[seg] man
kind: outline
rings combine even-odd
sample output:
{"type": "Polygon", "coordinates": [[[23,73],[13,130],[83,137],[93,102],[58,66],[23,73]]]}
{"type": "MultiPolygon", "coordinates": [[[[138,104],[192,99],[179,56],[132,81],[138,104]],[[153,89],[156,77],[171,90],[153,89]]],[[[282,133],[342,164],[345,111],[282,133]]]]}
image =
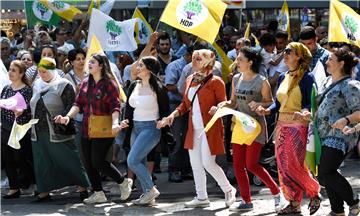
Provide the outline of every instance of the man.
{"type": "Polygon", "coordinates": [[[225,48],[224,51],[227,52],[231,50],[232,49],[230,45],[230,41],[232,36],[236,34],[235,33],[238,31],[232,26],[227,26],[223,28],[222,32],[221,37],[225,44],[225,48]]]}
{"type": "Polygon", "coordinates": [[[11,61],[15,59],[15,58],[11,56],[10,44],[11,44],[10,40],[6,37],[1,37],[1,42],[0,40],[1,46],[1,59],[3,62],[7,70],[9,70],[9,68],[11,61]]]}
{"type": "Polygon", "coordinates": [[[76,48],[71,44],[66,42],[67,36],[67,31],[63,29],[59,28],[56,28],[54,32],[55,34],[55,40],[56,38],[55,45],[58,47],[62,47],[68,50],[69,51],[76,48]]]}
{"type": "Polygon", "coordinates": [[[158,59],[162,68],[162,72],[159,73],[160,77],[165,75],[165,71],[168,64],[173,61],[177,59],[175,56],[171,55],[170,51],[171,45],[171,40],[169,35],[167,32],[163,32],[158,34],[157,45],[158,59]]]}
{"type": "Polygon", "coordinates": [[[310,71],[312,71],[315,67],[318,61],[320,61],[323,65],[326,72],[326,62],[329,56],[329,51],[328,51],[320,46],[317,42],[317,37],[315,31],[315,29],[311,26],[306,26],[300,30],[300,40],[310,51],[312,55],[312,62],[310,66],[310,71]]]}
{"type": "MultiPolygon", "coordinates": [[[[183,147],[185,140],[186,131],[187,115],[175,119],[174,122],[170,128],[173,135],[174,141],[174,145],[169,152],[168,163],[169,176],[168,180],[171,182],[175,182],[178,183],[184,181],[182,180],[191,174],[191,167],[188,153],[183,147]]],[[[182,101],[182,95],[178,92],[177,85],[178,81],[180,78],[182,71],[186,64],[190,63],[192,59],[193,47],[191,46],[187,48],[187,49],[185,54],[180,58],[172,62],[166,67],[165,74],[165,84],[168,90],[168,94],[170,102],[170,111],[172,112],[182,101]]]]}
{"type": "Polygon", "coordinates": [[[323,26],[318,26],[320,27],[317,27],[315,31],[316,33],[317,38],[317,42],[320,43],[321,40],[327,37],[328,33],[327,28],[323,26]]]}
{"type": "Polygon", "coordinates": [[[231,36],[230,41],[230,49],[231,49],[228,53],[227,51],[227,55],[233,62],[236,59],[237,55],[236,50],[236,46],[238,39],[242,38],[241,37],[239,33],[237,31],[235,34],[231,36]]]}

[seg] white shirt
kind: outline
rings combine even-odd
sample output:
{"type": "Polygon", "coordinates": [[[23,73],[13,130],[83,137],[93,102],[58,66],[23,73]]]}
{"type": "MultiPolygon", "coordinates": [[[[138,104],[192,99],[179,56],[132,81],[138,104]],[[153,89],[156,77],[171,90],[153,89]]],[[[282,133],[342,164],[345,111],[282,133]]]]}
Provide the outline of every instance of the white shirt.
{"type": "Polygon", "coordinates": [[[159,110],[157,100],[157,98],[155,94],[151,95],[141,95],[137,94],[134,89],[134,91],[129,98],[129,102],[130,106],[134,108],[133,119],[135,121],[153,121],[159,119],[159,110]]]}
{"type": "MultiPolygon", "coordinates": [[[[199,104],[198,97],[196,94],[192,107],[192,118],[193,128],[196,129],[204,129],[204,125],[201,113],[200,105],[199,104]]],[[[196,91],[200,86],[200,83],[199,85],[192,87],[189,88],[188,97],[188,98],[191,102],[193,98],[196,91]]]]}

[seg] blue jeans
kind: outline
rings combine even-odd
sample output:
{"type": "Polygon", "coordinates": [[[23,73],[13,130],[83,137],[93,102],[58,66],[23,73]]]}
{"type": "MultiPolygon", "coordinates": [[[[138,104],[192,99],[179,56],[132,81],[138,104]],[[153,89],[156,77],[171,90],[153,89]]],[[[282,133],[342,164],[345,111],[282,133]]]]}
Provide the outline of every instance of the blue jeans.
{"type": "Polygon", "coordinates": [[[160,139],[161,135],[161,130],[156,128],[156,121],[134,121],[131,137],[131,148],[127,160],[128,166],[137,176],[141,184],[142,189],[144,193],[151,189],[154,185],[152,180],[151,175],[147,168],[147,156],[150,151],[157,145],[160,139]]]}

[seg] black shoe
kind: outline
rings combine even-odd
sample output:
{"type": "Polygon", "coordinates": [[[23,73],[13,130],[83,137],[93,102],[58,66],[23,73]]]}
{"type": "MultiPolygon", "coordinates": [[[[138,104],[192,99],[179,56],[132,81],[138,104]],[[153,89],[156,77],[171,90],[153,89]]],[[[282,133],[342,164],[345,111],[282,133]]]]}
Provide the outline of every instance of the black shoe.
{"type": "Polygon", "coordinates": [[[5,195],[1,198],[8,199],[10,199],[19,198],[21,193],[20,194],[20,189],[19,189],[14,193],[5,195]]]}
{"type": "Polygon", "coordinates": [[[33,196],[34,197],[38,197],[38,196],[40,193],[39,192],[35,190],[33,196]]]}
{"type": "Polygon", "coordinates": [[[176,183],[181,183],[183,180],[181,176],[180,172],[170,172],[169,175],[168,181],[176,183]]]}
{"type": "Polygon", "coordinates": [[[35,203],[43,203],[52,201],[51,198],[51,197],[49,194],[44,197],[37,196],[37,199],[30,202],[35,203]]]}
{"type": "Polygon", "coordinates": [[[183,180],[193,180],[194,178],[192,174],[193,173],[189,173],[185,174],[182,174],[181,176],[183,180]]]}
{"type": "Polygon", "coordinates": [[[89,194],[87,190],[86,190],[79,192],[79,193],[81,201],[82,201],[90,196],[89,195],[89,194]]]}

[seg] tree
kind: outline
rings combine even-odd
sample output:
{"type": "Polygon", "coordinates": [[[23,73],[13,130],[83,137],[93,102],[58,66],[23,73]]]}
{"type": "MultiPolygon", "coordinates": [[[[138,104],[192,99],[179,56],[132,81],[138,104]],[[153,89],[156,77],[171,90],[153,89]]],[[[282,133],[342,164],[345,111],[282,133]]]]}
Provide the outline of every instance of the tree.
{"type": "Polygon", "coordinates": [[[116,25],[115,21],[113,20],[111,20],[106,23],[106,30],[110,35],[112,40],[115,40],[116,36],[120,35],[122,32],[122,30],[120,26],[116,25]]]}
{"type": "Polygon", "coordinates": [[[186,12],[188,20],[189,19],[191,19],[193,15],[197,15],[201,12],[202,8],[201,3],[200,4],[199,0],[190,0],[189,3],[188,1],[184,7],[184,11],[186,12]]]}

